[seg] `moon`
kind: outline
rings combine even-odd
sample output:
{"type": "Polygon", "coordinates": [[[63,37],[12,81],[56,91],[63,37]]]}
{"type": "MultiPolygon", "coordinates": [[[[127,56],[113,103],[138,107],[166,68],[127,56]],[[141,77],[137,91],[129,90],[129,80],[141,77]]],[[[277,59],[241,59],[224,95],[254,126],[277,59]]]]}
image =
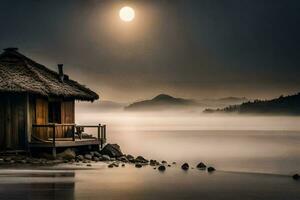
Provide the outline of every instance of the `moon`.
{"type": "Polygon", "coordinates": [[[126,6],[122,8],[121,8],[119,12],[120,19],[125,22],[131,22],[135,17],[135,12],[133,8],[126,6]]]}

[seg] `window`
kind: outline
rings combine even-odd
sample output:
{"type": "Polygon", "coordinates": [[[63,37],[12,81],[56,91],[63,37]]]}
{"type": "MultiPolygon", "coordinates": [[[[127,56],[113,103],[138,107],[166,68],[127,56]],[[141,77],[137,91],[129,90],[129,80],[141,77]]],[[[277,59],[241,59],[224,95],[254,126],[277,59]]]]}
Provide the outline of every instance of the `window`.
{"type": "Polygon", "coordinates": [[[48,107],[48,122],[51,123],[61,123],[61,102],[49,102],[48,107]]]}

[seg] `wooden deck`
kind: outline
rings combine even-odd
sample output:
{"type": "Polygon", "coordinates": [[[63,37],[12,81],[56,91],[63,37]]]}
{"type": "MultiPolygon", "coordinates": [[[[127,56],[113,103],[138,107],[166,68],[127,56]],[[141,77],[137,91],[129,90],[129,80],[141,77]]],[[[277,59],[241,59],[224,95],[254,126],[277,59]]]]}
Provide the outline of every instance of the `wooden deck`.
{"type": "Polygon", "coordinates": [[[102,124],[94,125],[87,125],[65,124],[58,124],[52,123],[50,124],[33,124],[32,128],[34,133],[38,130],[44,129],[44,131],[48,137],[46,138],[40,138],[32,134],[32,140],[29,144],[30,151],[31,150],[35,149],[33,150],[37,151],[42,148],[43,149],[52,149],[53,157],[56,157],[56,148],[80,147],[85,148],[85,147],[90,148],[103,148],[103,146],[106,142],[106,125],[100,125],[102,124]],[[97,137],[83,137],[82,134],[84,128],[93,128],[97,129],[97,137]],[[62,131],[67,127],[71,128],[71,136],[67,137],[56,137],[58,130],[62,131]],[[74,134],[77,129],[76,135],[74,134]]]}
{"type": "Polygon", "coordinates": [[[99,140],[96,138],[86,138],[78,139],[76,138],[74,142],[72,138],[63,138],[59,139],[56,139],[55,144],[55,146],[50,138],[48,141],[42,142],[33,142],[29,143],[30,148],[35,147],[43,147],[47,148],[56,147],[75,147],[89,145],[101,145],[101,143],[103,144],[106,142],[103,138],[102,140],[104,141],[99,140]]]}

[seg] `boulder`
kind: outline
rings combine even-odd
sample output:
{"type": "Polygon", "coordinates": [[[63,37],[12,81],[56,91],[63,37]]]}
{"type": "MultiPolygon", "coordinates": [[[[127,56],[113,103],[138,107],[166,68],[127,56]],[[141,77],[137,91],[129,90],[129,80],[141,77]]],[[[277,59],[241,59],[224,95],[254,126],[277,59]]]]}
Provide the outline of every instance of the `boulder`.
{"type": "Polygon", "coordinates": [[[99,160],[99,158],[94,156],[93,159],[93,161],[98,162],[99,160]]]}
{"type": "Polygon", "coordinates": [[[189,168],[189,167],[188,163],[185,163],[180,167],[184,170],[188,170],[189,168]]]}
{"type": "Polygon", "coordinates": [[[5,162],[9,162],[13,159],[10,157],[5,157],[4,160],[5,162]]]}
{"type": "Polygon", "coordinates": [[[88,160],[92,160],[92,155],[90,154],[86,154],[85,153],[84,158],[88,160]]]}
{"type": "Polygon", "coordinates": [[[117,160],[122,162],[127,163],[128,161],[127,157],[126,156],[122,156],[117,159],[117,160]]]}
{"type": "Polygon", "coordinates": [[[135,162],[140,163],[141,163],[145,164],[149,162],[148,160],[141,156],[138,156],[135,160],[135,162]]]}
{"type": "Polygon", "coordinates": [[[77,157],[76,155],[76,160],[81,161],[85,160],[84,159],[84,156],[82,155],[78,155],[77,157]]]}
{"type": "Polygon", "coordinates": [[[110,157],[107,155],[102,155],[102,158],[101,156],[100,161],[110,161],[110,157]]]}
{"type": "Polygon", "coordinates": [[[133,156],[129,154],[127,155],[126,156],[127,160],[130,162],[134,163],[135,160],[133,156]]]}
{"type": "Polygon", "coordinates": [[[299,180],[300,179],[300,175],[299,174],[295,174],[291,177],[295,180],[299,180]]]}
{"type": "Polygon", "coordinates": [[[205,170],[207,166],[202,162],[200,162],[197,166],[198,169],[205,170]]]}
{"type": "Polygon", "coordinates": [[[76,155],[76,153],[72,150],[68,148],[68,150],[67,148],[64,152],[57,154],[57,157],[65,160],[70,160],[75,159],[76,155]]]}
{"type": "Polygon", "coordinates": [[[165,171],[166,169],[167,168],[163,165],[160,165],[158,168],[159,171],[165,171]]]}
{"type": "Polygon", "coordinates": [[[137,168],[141,168],[142,166],[142,164],[138,163],[136,163],[135,166],[137,168]]]}
{"type": "Polygon", "coordinates": [[[123,156],[123,154],[121,150],[119,145],[115,144],[108,144],[99,152],[103,155],[107,155],[111,157],[119,157],[123,156]]]}
{"type": "Polygon", "coordinates": [[[110,161],[116,161],[116,158],[110,158],[110,161]]]}
{"type": "Polygon", "coordinates": [[[99,158],[100,156],[101,158],[101,154],[99,152],[95,151],[94,154],[94,156],[99,158]]]}
{"type": "Polygon", "coordinates": [[[215,171],[215,168],[213,167],[208,167],[207,169],[208,173],[209,171],[210,173],[215,171]]]}

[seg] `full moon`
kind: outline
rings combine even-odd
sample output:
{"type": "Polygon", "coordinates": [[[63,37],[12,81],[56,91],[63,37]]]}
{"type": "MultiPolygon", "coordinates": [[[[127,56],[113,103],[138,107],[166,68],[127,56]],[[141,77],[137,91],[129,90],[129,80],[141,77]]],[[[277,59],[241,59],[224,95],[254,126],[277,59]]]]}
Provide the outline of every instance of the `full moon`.
{"type": "Polygon", "coordinates": [[[121,8],[119,12],[120,19],[126,22],[128,22],[132,21],[135,17],[135,13],[134,9],[133,9],[130,7],[126,6],[126,7],[121,8]]]}

